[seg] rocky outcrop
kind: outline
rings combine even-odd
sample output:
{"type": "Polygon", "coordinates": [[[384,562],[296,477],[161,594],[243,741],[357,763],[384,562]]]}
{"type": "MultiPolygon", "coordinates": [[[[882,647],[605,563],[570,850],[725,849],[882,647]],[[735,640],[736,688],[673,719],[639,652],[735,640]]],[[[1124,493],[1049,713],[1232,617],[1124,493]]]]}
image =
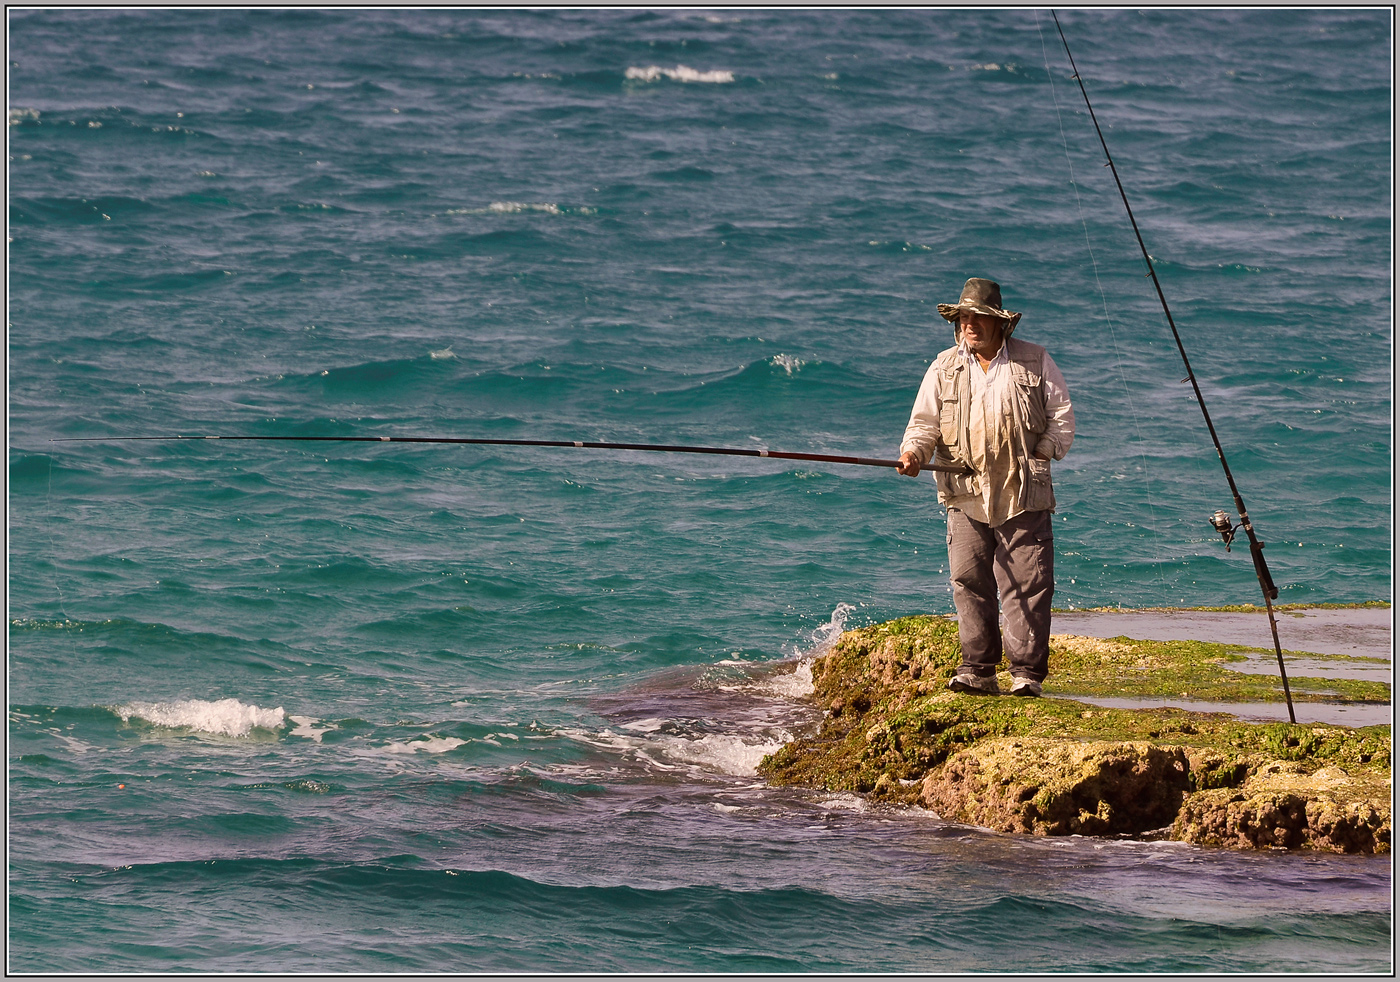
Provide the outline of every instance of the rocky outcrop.
{"type": "MultiPolygon", "coordinates": [[[[1122,709],[1093,706],[1067,698],[1017,699],[954,694],[945,687],[960,661],[956,625],[942,617],[911,617],[846,632],[812,667],[815,702],[826,710],[818,727],[764,759],[759,772],[772,783],[859,793],[877,802],[898,806],[921,804],[944,818],[1004,831],[1037,835],[1147,835],[1235,849],[1304,848],[1335,852],[1386,853],[1390,850],[1391,735],[1389,726],[1351,727],[1318,724],[1252,723],[1227,715],[1168,708],[1122,709]]],[[[1234,683],[1213,660],[1229,656],[1223,647],[1181,642],[1152,643],[1123,640],[1069,639],[1078,645],[1052,649],[1052,682],[1062,677],[1106,691],[1127,676],[1154,675],[1161,692],[1193,691],[1206,684],[1221,701],[1248,699],[1255,676],[1234,683]]]]}
{"type": "Polygon", "coordinates": [[[1007,832],[1046,836],[1071,835],[1135,835],[1167,831],[1170,838],[1202,845],[1252,849],[1311,849],[1333,853],[1389,853],[1391,812],[1388,785],[1374,781],[1358,781],[1336,766],[1310,772],[1301,764],[1268,760],[1249,762],[1143,742],[1069,742],[1030,738],[985,739],[955,754],[923,779],[920,802],[942,818],[1007,832]]]}
{"type": "Polygon", "coordinates": [[[1358,781],[1337,767],[1325,767],[1310,773],[1296,764],[1270,762],[1257,769],[1240,787],[1207,789],[1187,796],[1173,827],[1172,838],[1197,844],[1241,848],[1302,848],[1341,853],[1389,853],[1391,844],[1391,810],[1388,784],[1375,781],[1358,781]]]}
{"type": "Polygon", "coordinates": [[[1172,824],[1190,787],[1189,760],[1181,747],[1161,747],[1146,743],[1070,743],[1028,738],[986,740],[957,753],[923,781],[922,803],[941,817],[1003,831],[1052,836],[1076,834],[1092,835],[1139,834],[1172,824]]]}

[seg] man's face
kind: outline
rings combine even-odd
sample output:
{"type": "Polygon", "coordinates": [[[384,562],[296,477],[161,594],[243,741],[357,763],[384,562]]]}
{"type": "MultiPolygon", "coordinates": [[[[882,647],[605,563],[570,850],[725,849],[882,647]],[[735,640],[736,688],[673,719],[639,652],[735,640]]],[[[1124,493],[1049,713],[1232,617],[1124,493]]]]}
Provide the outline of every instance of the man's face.
{"type": "Polygon", "coordinates": [[[959,311],[959,324],[963,337],[971,349],[989,357],[999,351],[1003,337],[1003,319],[994,316],[979,314],[967,311],[959,311]]]}

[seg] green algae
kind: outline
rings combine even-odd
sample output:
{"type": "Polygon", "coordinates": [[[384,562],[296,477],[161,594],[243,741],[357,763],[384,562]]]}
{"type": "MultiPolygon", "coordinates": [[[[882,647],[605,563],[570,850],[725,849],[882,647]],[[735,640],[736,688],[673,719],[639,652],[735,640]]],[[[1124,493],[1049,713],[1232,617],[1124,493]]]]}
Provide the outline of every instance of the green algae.
{"type": "MultiPolygon", "coordinates": [[[[1192,761],[1190,777],[1192,790],[1237,787],[1269,761],[1292,761],[1308,772],[1331,766],[1377,787],[1390,779],[1391,736],[1388,725],[1357,728],[1319,724],[1251,723],[1226,715],[1168,708],[1138,709],[1099,708],[1067,698],[1033,699],[963,695],[945,689],[961,660],[955,621],[920,615],[849,631],[813,666],[814,698],[827,711],[818,731],[788,744],[763,760],[759,772],[772,783],[856,792],[893,803],[912,804],[920,798],[919,781],[960,750],[991,738],[1016,737],[1062,741],[1147,742],[1185,748],[1192,761]]],[[[1061,635],[1053,647],[1046,691],[1088,695],[1173,696],[1186,691],[1192,698],[1236,702],[1282,700],[1273,680],[1229,671],[1227,663],[1244,659],[1237,649],[1204,643],[1082,639],[1066,642],[1061,635]]],[[[1331,679],[1298,679],[1294,698],[1387,701],[1390,688],[1381,683],[1331,679]]]]}
{"type": "MultiPolygon", "coordinates": [[[[1273,658],[1273,651],[1200,641],[1153,641],[1126,638],[1099,639],[1060,635],[1052,637],[1050,675],[1044,690],[1049,693],[1103,697],[1178,697],[1221,702],[1284,702],[1282,683],[1276,676],[1247,674],[1230,670],[1229,664],[1249,661],[1244,652],[1264,653],[1273,658]]],[[[1390,685],[1368,680],[1298,676],[1289,673],[1289,684],[1293,701],[1387,703],[1390,699],[1390,685]]],[[[1313,660],[1333,660],[1324,656],[1293,652],[1313,660]]]]}
{"type": "MultiPolygon", "coordinates": [[[[1053,608],[1055,613],[1145,613],[1204,612],[1235,613],[1267,613],[1268,607],[1249,603],[1231,605],[1211,606],[1128,608],[1116,607],[1053,608]]],[[[1342,610],[1347,609],[1389,609],[1391,605],[1389,601],[1374,600],[1354,603],[1332,603],[1326,602],[1273,604],[1274,613],[1290,613],[1314,609],[1342,610]]]]}

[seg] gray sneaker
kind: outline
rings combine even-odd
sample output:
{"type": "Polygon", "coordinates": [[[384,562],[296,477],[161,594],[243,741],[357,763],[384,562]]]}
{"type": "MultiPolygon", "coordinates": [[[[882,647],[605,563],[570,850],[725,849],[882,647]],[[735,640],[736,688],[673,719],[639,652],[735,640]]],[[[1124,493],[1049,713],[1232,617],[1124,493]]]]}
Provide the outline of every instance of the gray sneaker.
{"type": "Polygon", "coordinates": [[[1040,697],[1042,694],[1042,687],[1040,683],[1030,679],[1022,678],[1016,678],[1013,682],[1011,693],[1014,696],[1029,697],[1040,697]]]}
{"type": "Polygon", "coordinates": [[[1001,695],[995,676],[982,677],[971,673],[959,673],[949,680],[947,688],[955,692],[982,695],[1001,695]]]}

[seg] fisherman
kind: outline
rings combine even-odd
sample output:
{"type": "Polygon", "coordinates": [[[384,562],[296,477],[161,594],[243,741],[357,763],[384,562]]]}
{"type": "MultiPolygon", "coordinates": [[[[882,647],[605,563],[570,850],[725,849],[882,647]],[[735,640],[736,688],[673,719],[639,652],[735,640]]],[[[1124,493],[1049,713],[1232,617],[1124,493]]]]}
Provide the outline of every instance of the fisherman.
{"type": "Polygon", "coordinates": [[[938,499],[946,508],[949,565],[963,661],[947,688],[964,693],[1000,695],[995,673],[1004,651],[1009,663],[1013,696],[1038,696],[1047,673],[1053,589],[1053,497],[1050,461],[1064,458],[1074,437],[1074,415],[1063,376],[1043,346],[1010,337],[1022,315],[1004,309],[998,283],[976,277],[967,280],[957,304],[938,304],[939,314],[955,325],[955,345],[939,353],[923,379],[902,441],[899,473],[913,477],[932,460],[966,466],[967,473],[937,472],[938,499]],[[1005,626],[998,627],[998,592],[1005,626]]]}

